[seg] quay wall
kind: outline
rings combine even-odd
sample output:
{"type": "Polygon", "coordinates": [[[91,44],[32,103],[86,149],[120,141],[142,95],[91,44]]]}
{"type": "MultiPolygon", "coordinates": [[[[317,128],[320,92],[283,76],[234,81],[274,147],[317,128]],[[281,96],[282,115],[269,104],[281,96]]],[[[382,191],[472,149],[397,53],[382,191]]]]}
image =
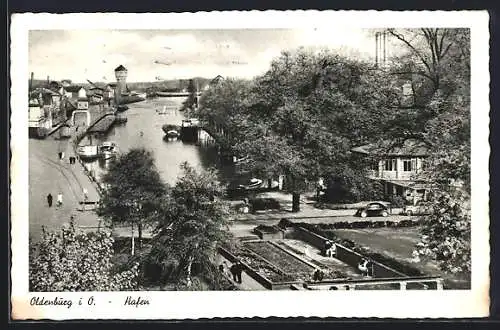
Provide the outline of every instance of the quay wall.
{"type": "MultiPolygon", "coordinates": [[[[95,120],[94,119],[86,130],[74,133],[75,135],[73,146],[73,149],[76,156],[76,151],[81,141],[88,135],[97,132],[92,130],[92,129],[96,123],[98,124],[105,121],[102,126],[100,131],[105,131],[109,130],[116,120],[116,110],[113,114],[109,113],[105,113],[101,115],[95,120]],[[111,119],[106,121],[105,117],[109,117],[111,119]]],[[[85,174],[95,186],[99,195],[102,196],[104,188],[102,184],[98,181],[93,173],[87,169],[83,161],[77,156],[78,161],[82,167],[85,174]]]]}

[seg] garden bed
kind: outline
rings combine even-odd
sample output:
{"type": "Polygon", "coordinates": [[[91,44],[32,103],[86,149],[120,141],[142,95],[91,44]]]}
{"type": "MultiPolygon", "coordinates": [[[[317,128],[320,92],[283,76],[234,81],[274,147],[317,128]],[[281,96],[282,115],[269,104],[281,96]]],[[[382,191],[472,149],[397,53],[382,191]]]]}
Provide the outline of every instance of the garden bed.
{"type": "Polygon", "coordinates": [[[277,226],[260,225],[253,229],[255,234],[259,236],[262,239],[277,239],[282,238],[284,237],[283,230],[277,226]]]}
{"type": "Polygon", "coordinates": [[[314,268],[307,264],[266,241],[259,241],[255,242],[247,242],[243,245],[250,250],[268,260],[279,269],[285,273],[289,274],[293,274],[298,276],[306,274],[309,278],[314,269],[314,268]]]}

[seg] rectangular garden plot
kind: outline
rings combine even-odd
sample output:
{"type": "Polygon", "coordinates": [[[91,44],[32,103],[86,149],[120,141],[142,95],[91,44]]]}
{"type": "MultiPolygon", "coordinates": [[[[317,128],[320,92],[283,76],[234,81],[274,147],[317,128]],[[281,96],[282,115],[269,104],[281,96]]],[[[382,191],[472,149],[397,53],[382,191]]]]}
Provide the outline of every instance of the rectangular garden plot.
{"type": "Polygon", "coordinates": [[[292,275],[300,275],[307,274],[308,277],[314,270],[314,268],[308,264],[297,258],[296,258],[277,247],[266,241],[256,241],[252,242],[247,242],[243,245],[248,249],[267,260],[270,263],[285,273],[292,275]]]}

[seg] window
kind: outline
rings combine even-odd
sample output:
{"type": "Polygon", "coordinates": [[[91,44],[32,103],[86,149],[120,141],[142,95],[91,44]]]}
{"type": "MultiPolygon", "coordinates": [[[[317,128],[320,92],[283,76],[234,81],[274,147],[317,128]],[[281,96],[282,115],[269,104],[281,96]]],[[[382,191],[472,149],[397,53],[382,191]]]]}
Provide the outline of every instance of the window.
{"type": "Polygon", "coordinates": [[[386,171],[396,171],[396,159],[392,158],[390,159],[385,160],[385,164],[384,169],[386,171]]]}
{"type": "Polygon", "coordinates": [[[403,162],[403,171],[407,172],[412,171],[415,169],[415,162],[413,160],[409,159],[404,159],[403,162]]]}

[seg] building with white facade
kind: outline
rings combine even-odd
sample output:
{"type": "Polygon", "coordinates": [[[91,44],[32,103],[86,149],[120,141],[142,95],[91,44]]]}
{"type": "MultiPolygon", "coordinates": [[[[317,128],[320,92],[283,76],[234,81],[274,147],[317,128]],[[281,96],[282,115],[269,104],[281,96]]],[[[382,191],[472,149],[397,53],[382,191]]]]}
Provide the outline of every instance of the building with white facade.
{"type": "Polygon", "coordinates": [[[389,148],[383,148],[372,145],[367,145],[361,146],[351,149],[352,152],[374,158],[372,166],[368,171],[368,177],[374,180],[380,181],[384,187],[384,192],[388,195],[396,195],[401,196],[411,203],[416,203],[420,200],[426,200],[429,185],[421,174],[425,171],[426,160],[429,156],[428,149],[426,145],[417,141],[408,139],[400,146],[393,146],[389,148]]]}

